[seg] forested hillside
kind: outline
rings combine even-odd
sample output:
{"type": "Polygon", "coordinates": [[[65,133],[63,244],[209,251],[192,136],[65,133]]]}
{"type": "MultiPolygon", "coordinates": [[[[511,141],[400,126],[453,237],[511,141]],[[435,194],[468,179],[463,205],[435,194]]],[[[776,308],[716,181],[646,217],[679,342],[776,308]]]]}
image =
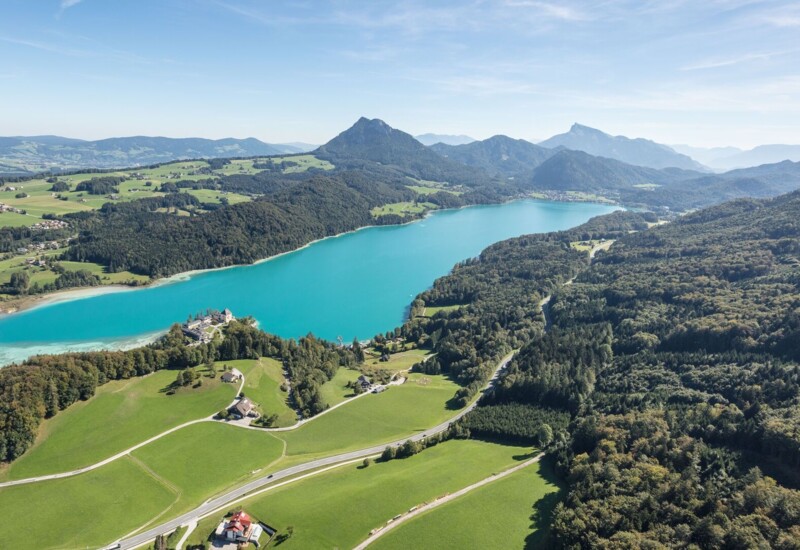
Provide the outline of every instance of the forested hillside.
{"type": "MultiPolygon", "coordinates": [[[[551,307],[553,329],[546,334],[536,333],[511,364],[491,398],[485,400],[486,409],[513,404],[560,410],[573,416],[569,429],[555,435],[551,448],[570,486],[566,500],[557,507],[553,522],[554,545],[567,548],[606,547],[796,548],[800,533],[800,477],[796,474],[800,453],[800,192],[767,201],[742,200],[701,211],[668,225],[620,237],[608,253],[602,254],[574,280],[556,292],[551,307]]],[[[502,408],[497,411],[494,433],[504,436],[502,408]]],[[[479,426],[486,435],[487,412],[482,410],[479,426]]],[[[534,258],[540,244],[534,239],[528,253],[534,258]]]]}
{"type": "Polygon", "coordinates": [[[455,146],[438,143],[431,146],[432,150],[449,159],[454,160],[466,165],[479,168],[491,175],[497,175],[518,178],[526,175],[530,176],[535,168],[547,159],[556,154],[558,150],[544,148],[523,140],[512,139],[506,136],[498,135],[484,140],[455,146]]]}

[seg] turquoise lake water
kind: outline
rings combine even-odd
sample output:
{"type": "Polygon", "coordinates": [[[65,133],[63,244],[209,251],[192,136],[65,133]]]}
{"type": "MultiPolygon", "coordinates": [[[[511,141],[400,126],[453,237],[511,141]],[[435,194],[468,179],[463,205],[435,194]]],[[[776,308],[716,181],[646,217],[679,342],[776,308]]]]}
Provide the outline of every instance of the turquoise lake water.
{"type": "Polygon", "coordinates": [[[438,212],[419,222],[398,226],[368,228],[315,243],[303,249],[253,265],[204,272],[148,288],[104,294],[41,306],[30,310],[0,318],[0,365],[20,360],[37,353],[55,353],[63,351],[128,347],[147,340],[176,322],[183,322],[188,315],[210,308],[230,308],[236,316],[252,315],[262,329],[285,337],[300,337],[310,332],[327,339],[366,339],[400,325],[414,296],[432,285],[435,279],[448,273],[456,262],[475,256],[492,243],[524,234],[558,230],[577,226],[590,218],[616,210],[606,205],[525,200],[499,205],[480,206],[438,212]]]}

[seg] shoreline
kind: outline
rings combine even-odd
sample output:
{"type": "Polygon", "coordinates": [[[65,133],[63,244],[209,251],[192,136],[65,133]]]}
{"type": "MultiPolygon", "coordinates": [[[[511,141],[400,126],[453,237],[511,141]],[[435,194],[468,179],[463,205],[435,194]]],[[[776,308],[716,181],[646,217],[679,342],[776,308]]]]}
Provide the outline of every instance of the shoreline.
{"type": "Polygon", "coordinates": [[[398,224],[382,225],[367,225],[348,231],[315,239],[300,247],[263,258],[249,264],[237,264],[219,267],[191,270],[152,280],[147,284],[135,286],[116,284],[62,290],[47,294],[28,296],[0,303],[0,320],[11,316],[56,304],[112,293],[147,289],[186,281],[197,275],[229,269],[250,267],[274,260],[286,255],[301,251],[323,241],[338,238],[368,229],[386,227],[400,227],[420,222],[438,213],[453,212],[476,207],[499,206],[525,200],[566,204],[578,202],[603,206],[617,206],[624,210],[624,205],[587,201],[564,201],[535,197],[519,197],[498,203],[466,205],[454,208],[429,210],[422,217],[398,224]]]}
{"type": "Polygon", "coordinates": [[[30,310],[58,303],[118,292],[129,291],[146,288],[152,285],[129,286],[122,284],[110,284],[90,287],[82,287],[59,290],[50,293],[29,295],[0,302],[0,319],[30,310]]]}

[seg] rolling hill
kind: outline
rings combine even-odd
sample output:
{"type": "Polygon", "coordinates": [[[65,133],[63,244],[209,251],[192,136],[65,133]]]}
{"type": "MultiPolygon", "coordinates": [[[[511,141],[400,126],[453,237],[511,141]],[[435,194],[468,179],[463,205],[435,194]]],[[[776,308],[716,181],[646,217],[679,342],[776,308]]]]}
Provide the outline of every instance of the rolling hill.
{"type": "Polygon", "coordinates": [[[558,151],[540,147],[524,140],[511,138],[501,135],[497,135],[485,140],[454,146],[441,143],[435,144],[429,147],[442,156],[461,163],[483,169],[489,174],[507,177],[517,177],[530,172],[558,151]]]}
{"type": "Polygon", "coordinates": [[[229,138],[217,140],[198,138],[175,138],[140,136],[111,138],[94,141],[87,141],[56,136],[33,136],[29,137],[0,137],[0,173],[29,174],[53,169],[58,170],[81,168],[95,168],[100,169],[142,166],[182,159],[199,158],[223,158],[279,154],[301,152],[297,147],[266,144],[254,138],[240,139],[229,138]]]}

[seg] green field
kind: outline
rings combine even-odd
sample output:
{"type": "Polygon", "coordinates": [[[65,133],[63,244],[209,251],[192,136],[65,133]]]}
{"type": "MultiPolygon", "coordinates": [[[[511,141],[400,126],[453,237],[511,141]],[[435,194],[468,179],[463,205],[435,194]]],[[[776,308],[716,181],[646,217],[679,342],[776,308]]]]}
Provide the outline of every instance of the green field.
{"type": "Polygon", "coordinates": [[[99,388],[95,397],[87,401],[75,403],[54,417],[43,422],[36,442],[33,447],[2,473],[2,478],[17,479],[70,470],[97,462],[179,424],[211,415],[229,403],[234,398],[235,390],[234,385],[224,384],[218,379],[202,378],[201,388],[181,388],[173,396],[161,391],[176,379],[177,372],[164,370],[144,377],[107,383],[99,388]]]}
{"type": "Polygon", "coordinates": [[[280,389],[281,384],[285,383],[282,366],[278,361],[268,358],[262,358],[256,361],[252,360],[226,361],[217,363],[218,370],[221,372],[223,364],[238,368],[245,376],[245,385],[243,391],[247,397],[257,404],[260,412],[266,416],[277,413],[278,417],[275,427],[289,426],[296,423],[296,414],[287,404],[288,393],[280,389]]]}
{"type": "Polygon", "coordinates": [[[455,195],[462,195],[464,192],[460,190],[460,186],[455,188],[445,183],[419,179],[408,177],[409,180],[413,182],[413,185],[406,185],[406,187],[414,191],[420,195],[427,195],[434,194],[438,192],[446,192],[455,195]]]}
{"type": "Polygon", "coordinates": [[[215,422],[209,422],[190,426],[169,435],[133,452],[132,456],[158,477],[175,489],[179,498],[169,513],[174,515],[192,508],[207,498],[253,477],[255,471],[267,467],[281,457],[284,444],[269,433],[243,429],[215,422]]]}
{"type": "MultiPolygon", "coordinates": [[[[137,168],[101,173],[80,173],[57,177],[70,185],[70,190],[58,193],[50,191],[53,184],[41,178],[10,184],[16,190],[4,191],[5,185],[0,186],[0,202],[26,211],[27,215],[12,213],[0,213],[0,226],[27,226],[39,222],[44,214],[60,214],[97,209],[107,202],[119,202],[164,195],[158,189],[163,182],[185,180],[195,181],[235,174],[252,175],[264,171],[253,167],[254,162],[267,159],[235,159],[221,168],[208,173],[201,173],[209,168],[208,162],[200,160],[175,162],[152,168],[137,168]],[[104,195],[92,195],[74,190],[78,183],[97,177],[107,176],[129,178],[118,185],[119,192],[115,198],[104,195]],[[28,197],[16,198],[17,193],[26,193],[28,197]]],[[[284,173],[303,172],[311,168],[329,170],[335,168],[332,164],[308,154],[304,155],[273,157],[274,162],[290,161],[298,164],[285,168],[284,173]]],[[[223,196],[232,204],[251,200],[249,196],[213,190],[195,190],[186,189],[181,190],[196,196],[201,202],[218,203],[223,196]]]]}
{"type": "Polygon", "coordinates": [[[365,360],[363,364],[364,370],[368,372],[371,370],[385,370],[393,372],[405,371],[415,364],[421,361],[430,354],[427,350],[415,349],[389,354],[389,360],[384,362],[380,361],[380,354],[369,349],[365,351],[365,360]]]}
{"type": "Polygon", "coordinates": [[[273,157],[273,162],[289,161],[297,163],[299,166],[291,166],[285,169],[283,173],[291,173],[304,172],[311,168],[316,168],[324,170],[330,170],[334,168],[334,165],[327,161],[319,159],[312,155],[308,154],[284,157],[273,157]]]}
{"type": "Polygon", "coordinates": [[[0,522],[0,540],[12,547],[47,549],[83,548],[89,546],[96,548],[151,521],[176,500],[175,492],[155,479],[152,475],[127,457],[114,462],[103,468],[80,476],[34,484],[0,489],[0,517],[7,518],[0,522]],[[21,515],[34,509],[36,517],[32,535],[24,541],[20,540],[21,515]]]}
{"type": "MultiPolygon", "coordinates": [[[[410,458],[383,463],[377,462],[365,468],[355,464],[341,467],[265,493],[241,503],[243,509],[281,531],[292,524],[295,534],[279,548],[351,548],[368,536],[369,531],[410,508],[473,483],[512,466],[519,460],[530,457],[528,448],[506,446],[470,440],[453,440],[438,445],[410,458]]],[[[196,544],[202,542],[221,519],[216,515],[203,520],[188,541],[196,544]]]]}
{"type": "Polygon", "coordinates": [[[459,386],[443,376],[412,374],[404,385],[390,387],[387,391],[379,394],[370,394],[320,417],[293,431],[276,433],[275,436],[287,441],[287,455],[299,460],[352,450],[391,441],[422,432],[454,415],[456,411],[447,408],[446,404],[459,386]]]}
{"type": "Polygon", "coordinates": [[[339,368],[333,379],[332,379],[321,386],[320,391],[324,401],[329,406],[333,406],[344,401],[349,398],[355,395],[352,389],[345,386],[350,382],[357,380],[360,375],[359,371],[345,368],[339,368]]]}
{"type": "Polygon", "coordinates": [[[479,488],[448,503],[424,513],[379,538],[370,548],[385,550],[407,548],[440,548],[444,549],[475,548],[504,550],[542,547],[547,528],[549,515],[559,498],[559,488],[549,465],[536,463],[495,482],[479,488]]]}
{"type": "Polygon", "coordinates": [[[440,312],[447,312],[454,311],[462,307],[462,305],[458,304],[457,305],[441,306],[425,306],[423,314],[425,316],[431,317],[440,312]]]}
{"type": "Polygon", "coordinates": [[[219,204],[223,198],[227,200],[229,204],[236,204],[251,201],[250,197],[240,194],[210,189],[198,189],[200,190],[187,189],[185,192],[194,196],[203,203],[219,204]]]}
{"type": "Polygon", "coordinates": [[[420,214],[438,207],[434,204],[425,202],[416,203],[412,202],[398,202],[396,203],[391,203],[378,207],[373,208],[371,211],[372,216],[377,218],[378,217],[386,215],[394,214],[402,216],[420,214]]]}
{"type": "Polygon", "coordinates": [[[14,212],[2,212],[0,215],[0,227],[22,227],[31,225],[40,220],[37,218],[32,218],[27,215],[14,212]]]}
{"type": "MultiPolygon", "coordinates": [[[[445,406],[458,386],[444,377],[412,374],[406,383],[375,395],[369,394],[287,433],[249,430],[214,422],[205,422],[182,428],[90,473],[55,481],[49,481],[0,490],[0,513],[22,503],[37,503],[52,491],[59,491],[48,504],[48,513],[58,519],[59,535],[73,546],[99,543],[96,537],[103,533],[101,542],[112,540],[149,521],[165,520],[194,507],[207,498],[264,473],[264,469],[276,470],[314,458],[379,444],[424,431],[455,414],[445,406]],[[104,515],[99,527],[83,533],[81,521],[93,515],[104,515]],[[124,504],[108,495],[98,495],[109,488],[125,496],[124,504]],[[137,511],[118,524],[110,524],[130,508],[137,511]],[[82,506],[73,508],[71,500],[79,493],[82,506]]],[[[45,423],[38,443],[5,473],[9,479],[67,470],[98,461],[186,420],[198,418],[218,410],[232,398],[234,386],[204,377],[201,389],[185,389],[170,397],[159,391],[175,379],[176,371],[161,371],[147,377],[105,384],[93,399],[75,405],[45,423]]],[[[278,364],[267,360],[255,361],[225,362],[242,370],[254,382],[248,393],[267,404],[277,385],[278,364]]],[[[459,468],[464,468],[476,456],[459,458],[459,468]]],[[[42,547],[56,544],[45,537],[42,547]]]]}

